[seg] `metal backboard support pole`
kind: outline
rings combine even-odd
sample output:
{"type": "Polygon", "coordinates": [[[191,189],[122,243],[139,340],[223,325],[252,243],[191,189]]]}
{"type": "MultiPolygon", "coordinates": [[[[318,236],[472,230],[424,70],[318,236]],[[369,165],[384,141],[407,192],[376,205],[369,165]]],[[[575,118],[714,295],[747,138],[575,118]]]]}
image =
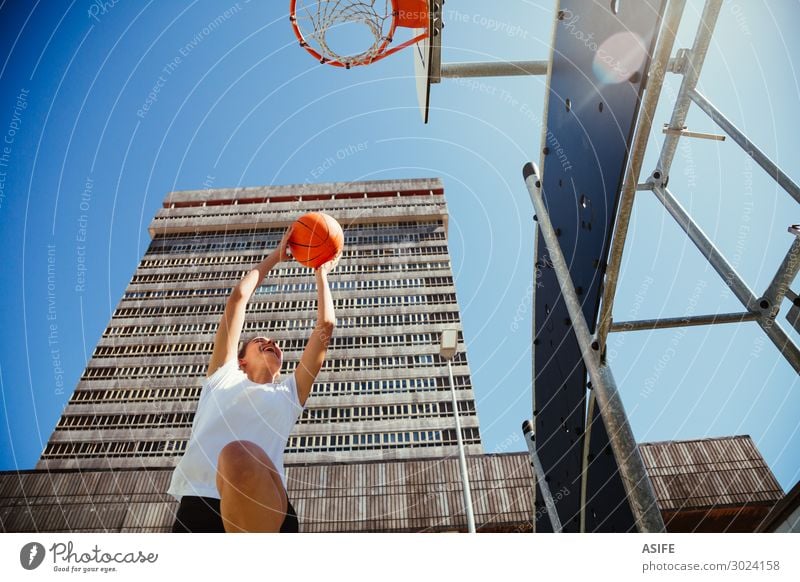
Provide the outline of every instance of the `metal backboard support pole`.
{"type": "MultiPolygon", "coordinates": [[[[542,466],[536,451],[535,435],[530,420],[523,421],[522,430],[528,447],[531,464],[534,474],[536,480],[544,498],[546,508],[551,524],[554,533],[562,533],[562,525],[556,509],[554,500],[542,466]]],[[[532,521],[535,525],[535,504],[534,507],[534,517],[532,521]]]]}
{"type": "MultiPolygon", "coordinates": [[[[604,285],[596,338],[600,346],[600,352],[604,353],[605,342],[612,322],[612,310],[627,232],[631,217],[636,190],[655,113],[659,100],[670,55],[672,51],[685,6],[685,0],[670,0],[655,54],[641,111],[631,155],[622,188],[612,244],[609,253],[608,267],[605,274],[604,285]]],[[[676,140],[677,136],[667,136],[676,140]]]]}
{"type": "Polygon", "coordinates": [[[446,63],[442,64],[441,73],[441,78],[489,77],[524,76],[547,75],[548,61],[498,61],[496,62],[480,62],[446,63]]]}
{"type": "MultiPolygon", "coordinates": [[[[676,65],[675,61],[670,59],[685,6],[685,0],[671,0],[668,5],[651,64],[647,85],[630,157],[626,171],[620,198],[606,273],[596,335],[599,353],[602,359],[605,353],[605,340],[612,324],[612,307],[628,226],[631,218],[635,194],[639,188],[639,177],[655,113],[661,93],[666,72],[676,65]]],[[[592,432],[591,427],[596,401],[596,394],[593,390],[589,395],[581,470],[580,531],[585,532],[586,520],[588,485],[587,487],[592,432]]]]}
{"type": "Polygon", "coordinates": [[[538,175],[538,171],[532,163],[527,163],[523,171],[523,175],[538,218],[538,224],[544,238],[581,351],[594,388],[613,451],[637,527],[640,532],[665,532],[665,526],[658,506],[654,489],[647,472],[625,412],[613,375],[608,367],[601,364],[598,352],[592,347],[593,339],[582,311],[580,300],[573,285],[569,270],[541,194],[541,182],[538,175]]]}

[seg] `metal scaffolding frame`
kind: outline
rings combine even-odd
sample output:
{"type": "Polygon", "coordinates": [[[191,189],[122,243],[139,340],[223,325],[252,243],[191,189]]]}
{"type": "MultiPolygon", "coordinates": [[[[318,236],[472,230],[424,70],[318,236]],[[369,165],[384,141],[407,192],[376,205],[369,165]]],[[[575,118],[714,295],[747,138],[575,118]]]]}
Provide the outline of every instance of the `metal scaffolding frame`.
{"type": "MultiPolygon", "coordinates": [[[[699,137],[684,132],[688,112],[693,102],[799,203],[800,188],[696,89],[723,0],[707,0],[691,49],[680,49],[675,58],[670,58],[686,0],[670,0],[651,65],[650,73],[622,186],[596,332],[592,337],[581,309],[581,304],[542,196],[542,182],[535,164],[526,164],[523,175],[538,217],[537,224],[546,243],[594,390],[590,392],[588,410],[599,407],[639,531],[664,531],[664,524],[657,506],[655,493],[648,477],[611,371],[605,359],[605,348],[609,332],[631,331],[754,321],[762,328],[796,372],[800,373],[800,348],[775,322],[783,299],[798,297],[789,288],[800,269],[800,239],[796,230],[789,228],[795,239],[767,289],[758,297],[666,187],[680,137],[699,137]],[[680,226],[742,304],[745,312],[624,322],[612,322],[612,310],[636,191],[651,191],[680,226]],[[670,122],[665,128],[665,138],[656,168],[644,182],[640,182],[640,175],[666,71],[684,75],[670,122]]],[[[584,453],[581,501],[581,531],[584,531],[588,456],[584,453]]],[[[591,416],[586,421],[584,452],[588,450],[591,416]]]]}
{"type": "MultiPolygon", "coordinates": [[[[775,322],[784,298],[798,302],[798,295],[789,288],[800,269],[800,228],[788,227],[795,239],[766,290],[758,297],[667,188],[671,168],[680,138],[725,140],[724,136],[686,131],[685,121],[692,102],[705,113],[788,193],[800,203],[800,187],[701,94],[696,88],[711,41],[723,0],[706,0],[691,49],[680,49],[672,56],[676,36],[683,17],[686,0],[669,0],[653,57],[620,194],[596,330],[593,336],[581,309],[581,304],[542,196],[542,179],[534,163],[527,163],[522,173],[538,218],[537,224],[552,259],[555,273],[594,389],[589,394],[582,465],[581,504],[581,531],[585,531],[587,486],[592,415],[595,407],[599,406],[636,523],[640,531],[664,531],[664,524],[656,504],[654,492],[640,455],[612,374],[605,357],[608,333],[756,321],[796,372],[800,374],[800,348],[775,322]],[[636,192],[650,191],[663,205],[743,305],[743,312],[620,322],[612,321],[612,311],[636,192]],[[648,141],[667,71],[683,76],[669,123],[662,128],[665,137],[656,167],[643,183],[640,178],[648,141]]],[[[447,63],[442,65],[441,78],[535,75],[548,75],[551,63],[546,60],[480,63],[447,63]]],[[[535,230],[535,246],[539,239],[535,230]]],[[[535,323],[531,328],[535,339],[535,323]]]]}
{"type": "MultiPolygon", "coordinates": [[[[796,237],[767,289],[758,298],[704,232],[684,209],[667,188],[671,167],[680,137],[688,137],[682,130],[692,102],[705,113],[796,200],[800,203],[800,187],[790,178],[696,89],[723,0],[707,0],[701,18],[692,48],[680,51],[675,59],[670,60],[658,51],[654,58],[651,74],[623,187],[605,282],[598,327],[595,339],[602,354],[609,332],[753,321],[758,323],[796,372],[800,373],[800,349],[774,322],[783,299],[800,268],[800,242],[796,237]],[[636,191],[652,191],[744,306],[746,312],[683,318],[669,318],[645,321],[613,323],[611,315],[626,237],[636,191]],[[654,113],[660,94],[665,63],[669,71],[684,75],[656,168],[644,183],[638,182],[654,113]]],[[[685,0],[671,0],[661,43],[672,30],[673,22],[679,23],[685,0]]]]}

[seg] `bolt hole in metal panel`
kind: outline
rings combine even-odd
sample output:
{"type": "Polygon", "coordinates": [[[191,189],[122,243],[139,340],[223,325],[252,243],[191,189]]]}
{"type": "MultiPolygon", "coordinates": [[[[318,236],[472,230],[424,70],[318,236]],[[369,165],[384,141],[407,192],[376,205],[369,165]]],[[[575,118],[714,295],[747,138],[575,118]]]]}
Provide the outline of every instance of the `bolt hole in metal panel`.
{"type": "MultiPolygon", "coordinates": [[[[666,0],[608,1],[562,0],[557,8],[552,53],[552,68],[548,82],[547,127],[542,145],[543,194],[576,288],[582,288],[583,312],[592,331],[595,327],[601,293],[601,284],[610,245],[615,211],[649,64],[666,0]]],[[[583,441],[585,437],[586,393],[586,371],[572,327],[552,324],[569,318],[543,238],[539,238],[537,259],[538,273],[535,307],[536,328],[535,375],[536,441],[539,455],[551,483],[561,483],[562,490],[556,506],[566,532],[579,532],[583,441]]],[[[588,478],[586,531],[630,531],[634,525],[613,455],[600,454],[609,444],[602,422],[597,418],[592,424],[588,478]]],[[[536,531],[551,531],[546,511],[536,515],[536,531]]]]}

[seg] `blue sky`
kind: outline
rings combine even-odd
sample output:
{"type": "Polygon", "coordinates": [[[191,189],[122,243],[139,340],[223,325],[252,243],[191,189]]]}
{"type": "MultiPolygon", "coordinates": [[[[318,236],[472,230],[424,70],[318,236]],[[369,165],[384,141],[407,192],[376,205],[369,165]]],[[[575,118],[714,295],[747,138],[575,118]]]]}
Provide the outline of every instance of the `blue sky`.
{"type": "MultiPolygon", "coordinates": [[[[346,71],[318,65],[294,42],[284,5],[276,2],[105,2],[67,2],[3,2],[0,6],[0,133],[9,138],[8,167],[0,167],[4,310],[0,376],[0,469],[32,468],[147,245],[147,224],[167,192],[179,189],[437,176],[444,180],[451,215],[450,246],[486,452],[523,450],[520,422],[530,415],[530,289],[532,278],[532,209],[519,170],[539,150],[544,78],[489,79],[479,83],[448,81],[434,87],[430,125],[420,124],[410,52],[401,53],[374,65],[346,71]],[[317,168],[332,156],[337,162],[320,173],[317,168]],[[48,264],[56,276],[48,289],[48,264]],[[222,15],[212,33],[203,30],[222,15]],[[338,159],[339,150],[358,151],[338,159]]],[[[755,324],[614,335],[612,365],[637,438],[644,442],[750,433],[785,490],[800,476],[799,385],[797,376],[755,324]]],[[[800,82],[792,58],[800,53],[800,41],[791,33],[800,13],[798,1],[725,2],[699,88],[798,182],[800,82]]],[[[785,229],[797,220],[796,203],[731,142],[683,141],[675,160],[670,187],[759,296],[793,241],[785,229]]],[[[649,192],[638,196],[614,313],[616,320],[734,311],[741,308],[649,192]]],[[[547,58],[553,3],[458,1],[445,6],[445,61],[547,58]]],[[[677,46],[690,46],[702,3],[690,0],[677,46]]],[[[667,121],[680,78],[669,74],[654,128],[667,121]]],[[[696,108],[688,116],[689,129],[720,133],[696,108]]],[[[651,171],[663,136],[654,133],[644,171],[651,171]]]]}

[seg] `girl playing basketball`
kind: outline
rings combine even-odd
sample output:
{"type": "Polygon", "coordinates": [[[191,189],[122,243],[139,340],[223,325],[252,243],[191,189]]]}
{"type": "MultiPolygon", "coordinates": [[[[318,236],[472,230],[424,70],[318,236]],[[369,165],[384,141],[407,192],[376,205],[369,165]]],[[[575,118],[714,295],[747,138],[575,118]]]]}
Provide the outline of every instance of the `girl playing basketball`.
{"type": "Polygon", "coordinates": [[[288,259],[287,246],[293,227],[290,227],[276,248],[234,287],[221,318],[186,451],[173,473],[169,493],[181,501],[173,528],[173,532],[297,532],[298,526],[296,514],[287,496],[283,462],[283,453],[288,437],[306,402],[316,376],[322,365],[335,323],[333,302],[327,278],[338,261],[338,256],[315,269],[318,298],[317,321],[294,374],[279,380],[283,352],[275,341],[266,337],[253,337],[237,350],[245,318],[246,304],[269,271],[277,264],[288,259]]]}

